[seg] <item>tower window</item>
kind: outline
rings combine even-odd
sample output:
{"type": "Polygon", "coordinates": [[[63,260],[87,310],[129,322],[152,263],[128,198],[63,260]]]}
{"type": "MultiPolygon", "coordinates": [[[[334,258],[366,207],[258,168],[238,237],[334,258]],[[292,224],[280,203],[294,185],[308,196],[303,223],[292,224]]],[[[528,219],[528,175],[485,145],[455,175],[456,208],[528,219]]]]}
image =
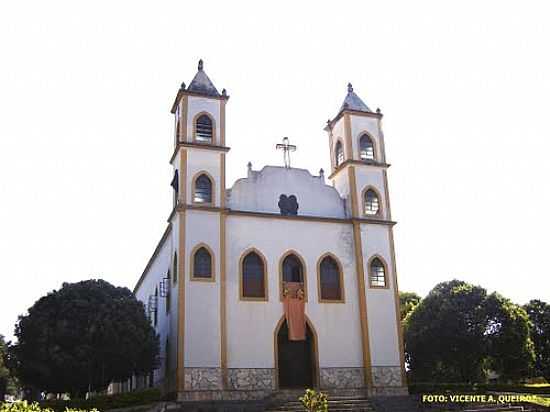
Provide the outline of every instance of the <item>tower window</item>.
{"type": "Polygon", "coordinates": [[[243,298],[250,298],[259,300],[263,300],[267,298],[265,268],[264,260],[255,252],[251,252],[246,255],[242,261],[242,288],[241,292],[243,298]]]}
{"type": "Polygon", "coordinates": [[[380,202],[378,196],[374,190],[368,189],[364,195],[364,214],[372,216],[379,214],[380,208],[380,202]]]}
{"type": "Polygon", "coordinates": [[[326,256],[321,261],[319,267],[319,301],[343,301],[341,270],[336,260],[330,256],[326,256]]]}
{"type": "Polygon", "coordinates": [[[373,160],[375,159],[374,152],[374,145],[372,140],[367,134],[363,134],[360,139],[360,159],[363,160],[373,160]]]}
{"type": "Polygon", "coordinates": [[[202,246],[196,250],[193,256],[193,267],[192,274],[193,278],[198,279],[213,279],[212,266],[212,257],[210,253],[206,247],[202,246]]]}
{"type": "Polygon", "coordinates": [[[212,203],[212,181],[207,175],[203,173],[195,180],[193,200],[194,203],[201,203],[203,204],[212,203]]]}
{"type": "Polygon", "coordinates": [[[386,276],[386,271],[385,267],[383,263],[380,259],[376,257],[376,258],[372,259],[369,270],[369,274],[370,284],[373,287],[387,287],[386,276]]]}
{"type": "Polygon", "coordinates": [[[339,142],[337,142],[335,149],[335,155],[336,167],[340,166],[344,161],[344,153],[342,144],[339,140],[339,142]]]}
{"type": "Polygon", "coordinates": [[[213,126],[211,118],[205,114],[201,114],[196,121],[195,130],[195,140],[201,143],[212,143],[213,130],[213,126]]]}

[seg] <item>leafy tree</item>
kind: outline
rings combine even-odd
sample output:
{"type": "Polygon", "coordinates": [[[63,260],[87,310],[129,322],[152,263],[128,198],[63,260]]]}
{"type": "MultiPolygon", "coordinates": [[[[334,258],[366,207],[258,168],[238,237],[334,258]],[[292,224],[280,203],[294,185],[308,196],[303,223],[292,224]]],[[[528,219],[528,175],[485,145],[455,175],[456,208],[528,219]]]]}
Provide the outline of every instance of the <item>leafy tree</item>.
{"type": "Polygon", "coordinates": [[[127,288],[116,287],[102,280],[89,280],[71,284],[64,283],[60,290],[54,291],[41,298],[28,310],[28,314],[19,318],[15,331],[18,341],[12,351],[21,383],[52,393],[69,393],[73,396],[81,395],[90,390],[95,391],[103,390],[112,381],[124,381],[134,374],[145,374],[157,367],[159,346],[157,337],[146,316],[144,307],[127,288]]]}
{"type": "Polygon", "coordinates": [[[547,382],[550,382],[550,305],[540,300],[531,300],[528,304],[524,306],[532,324],[532,337],[535,349],[535,359],[534,370],[535,376],[543,376],[547,382]]]}
{"type": "Polygon", "coordinates": [[[489,366],[500,375],[500,379],[504,381],[516,381],[528,375],[533,364],[535,355],[533,343],[530,337],[529,317],[525,310],[496,293],[492,293],[485,303],[488,317],[486,335],[488,346],[489,366]]]}
{"type": "Polygon", "coordinates": [[[6,364],[7,354],[7,345],[2,335],[0,335],[0,404],[4,399],[4,397],[7,392],[8,384],[10,377],[10,372],[6,364]]]}
{"type": "Polygon", "coordinates": [[[436,285],[407,318],[405,324],[405,350],[408,363],[411,369],[411,378],[416,381],[474,382],[480,380],[486,351],[485,342],[486,317],[484,305],[487,293],[482,287],[474,286],[458,280],[453,280],[436,285]]]}
{"type": "Polygon", "coordinates": [[[413,311],[415,307],[420,303],[421,297],[417,294],[413,292],[399,292],[400,306],[400,318],[402,322],[409,313],[413,311]]]}
{"type": "Polygon", "coordinates": [[[486,290],[478,286],[474,286],[458,280],[438,284],[432,290],[405,319],[405,350],[412,380],[428,382],[436,381],[470,383],[484,381],[486,368],[490,368],[498,372],[503,380],[517,380],[527,375],[534,358],[533,344],[530,338],[529,321],[527,314],[524,310],[496,293],[487,296],[486,290]]]}

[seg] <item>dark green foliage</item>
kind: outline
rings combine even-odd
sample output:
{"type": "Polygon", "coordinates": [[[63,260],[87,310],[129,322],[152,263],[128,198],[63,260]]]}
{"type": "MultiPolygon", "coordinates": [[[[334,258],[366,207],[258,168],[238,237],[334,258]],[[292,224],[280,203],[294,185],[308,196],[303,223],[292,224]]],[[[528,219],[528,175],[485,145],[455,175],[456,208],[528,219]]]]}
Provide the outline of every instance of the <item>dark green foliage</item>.
{"type": "Polygon", "coordinates": [[[535,349],[535,355],[534,376],[543,376],[547,382],[550,382],[550,305],[540,300],[532,300],[526,305],[524,307],[530,319],[532,326],[532,337],[535,349]]]}
{"type": "Polygon", "coordinates": [[[8,382],[10,377],[10,373],[6,365],[7,351],[7,346],[2,335],[0,335],[0,402],[4,401],[4,396],[7,392],[8,382]]]}
{"type": "Polygon", "coordinates": [[[437,284],[428,295],[419,304],[407,319],[405,326],[405,350],[413,381],[475,382],[481,379],[483,362],[486,353],[484,333],[486,328],[486,318],[483,304],[486,298],[486,292],[483,288],[473,286],[457,280],[437,284]]]}
{"type": "Polygon", "coordinates": [[[82,409],[89,410],[94,408],[100,411],[105,411],[113,409],[144,405],[167,399],[161,396],[160,390],[156,389],[149,389],[141,391],[131,392],[113,395],[105,395],[94,397],[90,399],[75,399],[67,401],[57,400],[39,402],[43,408],[49,408],[57,412],[64,412],[65,408],[76,409],[82,409]]]}
{"type": "Polygon", "coordinates": [[[528,376],[534,361],[534,347],[530,335],[529,318],[525,310],[494,292],[487,298],[486,305],[488,320],[488,326],[486,334],[488,349],[489,360],[488,364],[490,368],[499,374],[501,382],[517,381],[524,377],[528,376]]]}
{"type": "Polygon", "coordinates": [[[158,339],[146,316],[144,307],[127,288],[116,287],[102,280],[89,280],[72,284],[65,283],[60,290],[52,292],[38,300],[28,311],[28,315],[19,317],[15,333],[19,341],[13,349],[18,375],[23,384],[35,387],[47,392],[58,393],[69,392],[73,397],[88,391],[101,391],[112,381],[124,381],[134,374],[146,374],[158,365],[158,339]]]}
{"type": "Polygon", "coordinates": [[[457,280],[437,284],[405,320],[405,345],[406,359],[410,369],[411,380],[417,382],[437,382],[464,383],[484,382],[486,369],[494,369],[505,380],[517,380],[527,375],[533,358],[533,346],[529,336],[529,325],[527,314],[516,305],[496,294],[488,296],[485,289],[457,280]]]}
{"type": "Polygon", "coordinates": [[[402,322],[409,313],[413,311],[415,307],[420,303],[421,297],[417,294],[413,292],[399,292],[400,308],[400,318],[402,322]]]}

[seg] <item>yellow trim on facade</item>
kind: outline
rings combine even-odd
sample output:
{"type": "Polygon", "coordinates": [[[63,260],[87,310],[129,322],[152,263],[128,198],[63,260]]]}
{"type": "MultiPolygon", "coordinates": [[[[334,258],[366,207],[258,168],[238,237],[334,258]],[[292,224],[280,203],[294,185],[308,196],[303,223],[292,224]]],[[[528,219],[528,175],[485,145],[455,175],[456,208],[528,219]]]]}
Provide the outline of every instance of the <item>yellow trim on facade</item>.
{"type": "Polygon", "coordinates": [[[307,268],[306,263],[302,256],[296,251],[292,249],[288,250],[280,257],[279,262],[279,297],[282,302],[283,298],[283,262],[286,257],[290,255],[295,255],[300,261],[302,265],[303,272],[304,294],[304,301],[306,302],[308,301],[307,268]]]}
{"type": "Polygon", "coordinates": [[[216,134],[217,127],[216,126],[216,122],[212,114],[206,111],[202,111],[195,114],[192,121],[192,140],[195,144],[208,145],[212,144],[213,145],[218,145],[218,140],[216,134]],[[196,138],[196,123],[198,118],[203,115],[207,115],[210,119],[212,123],[212,138],[210,143],[199,142],[196,138]]]}
{"type": "MultiPolygon", "coordinates": [[[[308,316],[305,315],[306,324],[312,332],[313,338],[312,346],[313,352],[313,357],[314,361],[312,362],[313,384],[314,387],[319,387],[320,383],[320,366],[318,346],[319,341],[317,332],[308,316]]],[[[274,358],[275,380],[275,387],[277,390],[280,389],[279,384],[279,376],[278,353],[278,334],[280,329],[286,321],[284,314],[279,320],[275,327],[274,332],[274,358]]]]}
{"type": "Polygon", "coordinates": [[[268,269],[267,260],[265,256],[257,249],[253,247],[251,247],[242,252],[240,256],[238,264],[239,282],[239,301],[261,302],[265,302],[269,300],[268,287],[268,278],[267,273],[268,269]],[[243,291],[243,284],[244,286],[243,277],[244,273],[243,268],[243,262],[245,257],[252,252],[258,255],[263,262],[264,266],[263,276],[264,286],[264,297],[245,297],[243,291]]]}
{"type": "Polygon", "coordinates": [[[358,217],[359,215],[357,196],[357,190],[355,170],[353,166],[351,166],[350,165],[348,174],[349,180],[349,189],[351,198],[352,206],[352,216],[354,217],[358,217]]]}
{"type": "Polygon", "coordinates": [[[330,252],[327,252],[320,256],[317,262],[317,280],[318,302],[321,303],[345,303],[345,287],[343,273],[344,273],[342,264],[341,263],[337,256],[330,252]],[[336,263],[338,267],[339,277],[340,299],[323,299],[321,291],[321,267],[320,269],[321,262],[327,257],[331,257],[336,263]]]}
{"type": "Polygon", "coordinates": [[[205,170],[202,170],[195,173],[192,179],[191,184],[191,203],[196,206],[201,207],[213,207],[216,203],[216,184],[215,180],[211,174],[205,170]],[[195,198],[196,180],[203,174],[207,176],[210,180],[211,184],[211,202],[207,202],[201,203],[199,202],[195,202],[195,198]]]}
{"type": "Polygon", "coordinates": [[[363,365],[365,382],[368,387],[372,386],[372,376],[371,361],[370,346],[368,326],[368,321],[366,301],[366,292],[362,250],[363,251],[359,223],[354,223],[353,226],[354,244],[356,267],[358,290],[358,294],[362,343],[363,365]]]}
{"type": "Polygon", "coordinates": [[[374,254],[369,258],[367,263],[368,279],[368,287],[371,289],[390,289],[389,274],[389,267],[386,261],[382,256],[378,254],[374,254]],[[380,286],[372,285],[371,278],[372,277],[371,266],[373,259],[379,259],[384,267],[384,280],[385,286],[380,286]]]}
{"type": "Polygon", "coordinates": [[[205,243],[201,242],[194,246],[190,254],[190,260],[189,264],[190,268],[190,275],[189,277],[191,281],[206,282],[216,282],[216,263],[215,254],[211,248],[205,243]],[[206,278],[207,277],[194,277],[194,261],[195,253],[201,248],[205,248],[209,253],[211,257],[211,270],[210,277],[206,278]]]}
{"type": "Polygon", "coordinates": [[[351,118],[349,114],[350,113],[344,113],[344,125],[345,141],[345,145],[347,153],[346,159],[354,159],[353,152],[352,137],[351,122],[351,118]]]}
{"type": "Polygon", "coordinates": [[[221,100],[220,101],[220,145],[223,146],[225,145],[225,109],[227,100],[223,99],[221,100]]]}
{"type": "Polygon", "coordinates": [[[180,163],[178,172],[179,174],[179,193],[178,191],[179,197],[178,201],[185,204],[187,200],[187,150],[182,150],[180,156],[180,163]]]}
{"type": "Polygon", "coordinates": [[[178,143],[188,141],[188,100],[187,96],[184,96],[181,101],[180,110],[180,134],[178,137],[178,143]]]}
{"type": "Polygon", "coordinates": [[[226,159],[225,157],[225,153],[220,153],[220,208],[225,208],[226,189],[225,174],[225,163],[226,159]]]}

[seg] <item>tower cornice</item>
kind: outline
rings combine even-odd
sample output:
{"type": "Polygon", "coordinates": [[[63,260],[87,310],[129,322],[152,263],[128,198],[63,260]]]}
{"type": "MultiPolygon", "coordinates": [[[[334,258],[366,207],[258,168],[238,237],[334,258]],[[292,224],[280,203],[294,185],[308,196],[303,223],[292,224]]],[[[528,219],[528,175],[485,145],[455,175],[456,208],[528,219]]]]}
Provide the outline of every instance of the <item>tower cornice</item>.
{"type": "Polygon", "coordinates": [[[368,117],[380,119],[384,116],[381,112],[366,112],[358,111],[347,109],[343,109],[331,120],[329,120],[324,128],[325,131],[329,132],[334,126],[337,121],[344,116],[345,113],[350,113],[348,114],[355,116],[368,117]]]}
{"type": "Polygon", "coordinates": [[[178,105],[183,95],[190,96],[192,96],[205,98],[215,100],[221,100],[225,101],[229,100],[230,95],[226,95],[214,96],[208,95],[197,92],[187,91],[189,90],[180,89],[177,94],[173,104],[171,108],[171,114],[175,114],[178,105]]]}

